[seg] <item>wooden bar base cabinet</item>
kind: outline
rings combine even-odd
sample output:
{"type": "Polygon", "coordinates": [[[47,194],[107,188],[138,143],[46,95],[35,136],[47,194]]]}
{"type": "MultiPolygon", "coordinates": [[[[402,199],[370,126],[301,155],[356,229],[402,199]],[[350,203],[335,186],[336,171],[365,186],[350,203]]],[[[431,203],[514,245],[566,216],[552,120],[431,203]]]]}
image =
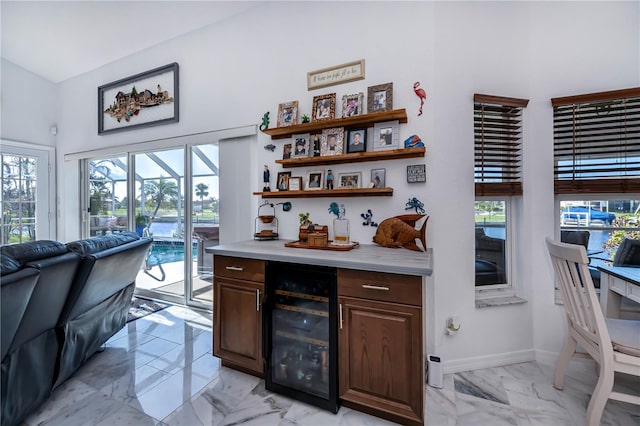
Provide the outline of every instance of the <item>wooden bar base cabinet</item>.
{"type": "Polygon", "coordinates": [[[262,305],[264,293],[265,262],[260,260],[221,256],[214,256],[214,286],[215,314],[213,344],[213,354],[223,360],[223,365],[227,365],[254,375],[262,377],[264,372],[262,349],[262,305]]]}
{"type": "Polygon", "coordinates": [[[339,396],[345,405],[404,424],[423,424],[423,393],[424,389],[422,335],[422,288],[421,277],[338,269],[339,334],[339,396]]]}

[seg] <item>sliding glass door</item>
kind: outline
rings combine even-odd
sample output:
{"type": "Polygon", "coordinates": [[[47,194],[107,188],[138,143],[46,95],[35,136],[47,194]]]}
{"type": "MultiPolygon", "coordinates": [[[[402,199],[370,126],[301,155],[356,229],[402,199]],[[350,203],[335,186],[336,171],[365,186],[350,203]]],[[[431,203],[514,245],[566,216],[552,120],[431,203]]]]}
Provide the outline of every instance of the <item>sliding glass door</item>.
{"type": "Polygon", "coordinates": [[[85,235],[92,236],[112,234],[128,229],[153,239],[153,243],[136,281],[136,294],[177,303],[186,304],[210,309],[212,302],[212,255],[205,252],[205,248],[218,243],[218,145],[207,144],[129,154],[125,156],[88,160],[88,177],[85,225],[85,235]]]}

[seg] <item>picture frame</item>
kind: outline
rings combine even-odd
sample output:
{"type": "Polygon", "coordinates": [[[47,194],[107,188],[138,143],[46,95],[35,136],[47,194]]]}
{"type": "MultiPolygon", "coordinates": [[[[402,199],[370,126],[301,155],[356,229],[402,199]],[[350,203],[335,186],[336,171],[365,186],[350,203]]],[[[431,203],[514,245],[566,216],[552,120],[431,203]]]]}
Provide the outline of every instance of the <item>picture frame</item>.
{"type": "Polygon", "coordinates": [[[309,157],[310,136],[309,132],[305,134],[296,134],[292,135],[292,149],[291,158],[302,158],[309,157]]]}
{"type": "Polygon", "coordinates": [[[315,134],[311,134],[310,137],[310,155],[314,157],[319,157],[321,154],[322,137],[322,133],[317,133],[315,134]]]}
{"type": "Polygon", "coordinates": [[[386,187],[386,168],[379,168],[377,169],[371,169],[371,173],[370,188],[381,188],[386,187]]]}
{"type": "Polygon", "coordinates": [[[302,177],[289,177],[289,191],[298,191],[302,190],[303,186],[302,185],[302,177]]]}
{"type": "Polygon", "coordinates": [[[368,87],[367,108],[367,112],[370,113],[389,111],[393,109],[393,82],[368,87]]]}
{"type": "Polygon", "coordinates": [[[324,180],[325,170],[314,170],[312,171],[308,171],[307,174],[306,190],[322,190],[324,187],[324,180]]]}
{"type": "Polygon", "coordinates": [[[297,124],[298,106],[298,101],[289,101],[291,102],[280,103],[278,109],[277,123],[277,127],[284,127],[293,125],[297,124]]]}
{"type": "Polygon", "coordinates": [[[361,188],[362,184],[362,172],[348,172],[346,173],[338,173],[338,183],[340,188],[352,189],[355,188],[361,188]]]}
{"type": "Polygon", "coordinates": [[[418,165],[407,165],[407,183],[419,183],[426,182],[426,164],[420,164],[418,165]]]}
{"type": "Polygon", "coordinates": [[[313,100],[312,117],[312,121],[317,121],[335,118],[335,111],[336,93],[314,96],[313,100]]]}
{"type": "Polygon", "coordinates": [[[340,127],[341,128],[333,128],[323,129],[321,143],[321,156],[327,156],[340,155],[343,153],[344,135],[344,128],[340,127]]]}
{"type": "Polygon", "coordinates": [[[288,191],[289,189],[289,179],[291,176],[291,172],[289,171],[287,172],[278,172],[277,177],[277,187],[278,191],[288,191]]]}
{"type": "Polygon", "coordinates": [[[374,124],[373,150],[376,151],[380,151],[398,149],[399,143],[399,123],[398,119],[393,121],[383,122],[374,124]]]}
{"type": "Polygon", "coordinates": [[[352,81],[361,80],[365,78],[365,59],[354,61],[339,65],[325,68],[307,73],[307,83],[309,91],[316,89],[344,83],[352,81]]]}
{"type": "Polygon", "coordinates": [[[348,141],[346,149],[346,153],[351,153],[366,152],[366,139],[367,131],[366,127],[361,129],[348,130],[348,141]]]}
{"type": "Polygon", "coordinates": [[[98,87],[98,135],[173,123],[177,123],[179,119],[179,66],[176,62],[115,81],[98,87]]]}
{"type": "Polygon", "coordinates": [[[292,144],[290,143],[283,145],[283,154],[282,158],[283,160],[292,158],[291,157],[292,151],[292,144]]]}
{"type": "Polygon", "coordinates": [[[342,117],[348,117],[362,115],[363,113],[363,103],[364,93],[360,91],[360,93],[348,95],[344,95],[342,98],[342,117]]]}

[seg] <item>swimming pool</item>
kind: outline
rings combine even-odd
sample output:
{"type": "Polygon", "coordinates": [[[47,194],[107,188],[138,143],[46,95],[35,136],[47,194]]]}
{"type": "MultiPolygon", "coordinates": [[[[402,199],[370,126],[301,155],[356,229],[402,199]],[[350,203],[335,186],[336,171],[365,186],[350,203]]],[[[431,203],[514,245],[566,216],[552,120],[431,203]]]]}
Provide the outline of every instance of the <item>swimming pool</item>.
{"type": "MultiPolygon", "coordinates": [[[[147,261],[147,266],[157,266],[155,265],[184,261],[184,242],[178,241],[155,240],[152,245],[152,248],[148,256],[147,261]]],[[[192,259],[197,259],[197,242],[193,242],[192,249],[192,259]]]]}

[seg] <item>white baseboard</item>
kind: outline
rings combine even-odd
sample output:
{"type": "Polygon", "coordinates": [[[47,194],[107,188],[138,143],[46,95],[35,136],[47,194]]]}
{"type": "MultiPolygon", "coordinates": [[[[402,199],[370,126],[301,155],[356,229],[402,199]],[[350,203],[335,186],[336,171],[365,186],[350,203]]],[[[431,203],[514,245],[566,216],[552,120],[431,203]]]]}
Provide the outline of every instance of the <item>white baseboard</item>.
{"type": "Polygon", "coordinates": [[[534,349],[525,350],[477,357],[460,359],[447,361],[443,361],[444,373],[447,374],[493,367],[498,367],[506,365],[532,361],[536,360],[537,354],[534,349]]]}

